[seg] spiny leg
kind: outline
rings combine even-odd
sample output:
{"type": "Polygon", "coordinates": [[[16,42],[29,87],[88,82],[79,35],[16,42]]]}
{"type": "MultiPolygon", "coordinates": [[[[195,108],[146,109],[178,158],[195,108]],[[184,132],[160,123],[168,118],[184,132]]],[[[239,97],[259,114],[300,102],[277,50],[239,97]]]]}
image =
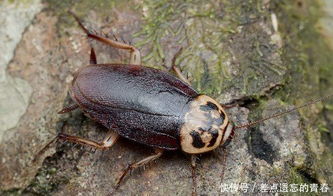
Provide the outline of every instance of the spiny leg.
{"type": "Polygon", "coordinates": [[[237,107],[240,105],[236,103],[233,104],[231,103],[226,104],[220,103],[220,104],[223,108],[228,109],[232,108],[237,107]]]}
{"type": "Polygon", "coordinates": [[[67,106],[65,106],[62,110],[58,112],[58,114],[62,114],[67,113],[76,109],[79,107],[76,103],[74,103],[67,106]]]}
{"type": "Polygon", "coordinates": [[[176,53],[173,58],[172,61],[172,66],[171,68],[176,74],[179,78],[188,84],[191,85],[189,81],[187,79],[181,72],[181,71],[177,65],[176,66],[176,61],[177,57],[181,54],[182,50],[182,48],[180,48],[176,53]]]}
{"type": "Polygon", "coordinates": [[[196,196],[197,194],[197,189],[196,191],[197,186],[196,179],[196,159],[197,159],[196,155],[191,155],[191,162],[192,178],[193,183],[192,188],[192,196],[196,196]]]}
{"type": "Polygon", "coordinates": [[[90,60],[90,64],[97,64],[97,59],[96,54],[93,47],[92,49],[91,47],[90,60]]]}
{"type": "Polygon", "coordinates": [[[117,189],[124,178],[128,172],[129,172],[134,169],[145,165],[152,161],[157,159],[158,158],[163,154],[163,150],[161,149],[155,149],[155,154],[145,158],[140,161],[136,162],[131,164],[125,169],[120,177],[117,182],[116,185],[115,189],[117,189]]]}
{"type": "Polygon", "coordinates": [[[86,29],[79,19],[74,13],[70,12],[69,12],[75,19],[79,25],[87,35],[88,37],[96,40],[115,48],[122,49],[130,51],[130,64],[139,65],[141,64],[141,55],[139,50],[133,46],[128,44],[122,43],[121,42],[112,40],[105,37],[100,36],[90,32],[90,31],[86,29]]]}
{"type": "Polygon", "coordinates": [[[62,133],[61,132],[58,136],[58,138],[68,141],[78,144],[88,145],[89,146],[99,149],[104,150],[111,147],[117,140],[119,137],[119,135],[115,132],[111,130],[110,129],[106,136],[102,142],[97,142],[79,137],[77,136],[72,136],[62,133]]]}

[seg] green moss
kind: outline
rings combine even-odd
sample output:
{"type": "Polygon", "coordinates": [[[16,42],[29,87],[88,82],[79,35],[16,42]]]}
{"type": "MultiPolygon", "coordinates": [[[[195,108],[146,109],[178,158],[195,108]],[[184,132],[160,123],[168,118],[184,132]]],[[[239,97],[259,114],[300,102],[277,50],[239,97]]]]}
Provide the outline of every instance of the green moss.
{"type": "MultiPolygon", "coordinates": [[[[19,3],[24,5],[28,5],[32,2],[37,0],[7,0],[7,2],[12,3],[19,3]]],[[[0,4],[2,3],[1,1],[0,4]]],[[[5,2],[4,0],[3,2],[5,2]]]]}
{"type": "MultiPolygon", "coordinates": [[[[289,179],[288,183],[289,185],[294,184],[295,184],[299,186],[301,184],[309,184],[308,182],[304,180],[304,179],[295,168],[291,168],[290,171],[289,175],[289,179]]],[[[285,195],[290,196],[307,195],[318,195],[314,193],[301,193],[298,191],[294,193],[292,192],[288,192],[281,195],[285,195]]]]}
{"type": "Polygon", "coordinates": [[[289,176],[289,180],[288,183],[291,184],[302,184],[307,182],[303,179],[303,178],[299,173],[298,171],[297,173],[297,168],[290,168],[289,176]]]}
{"type": "MultiPolygon", "coordinates": [[[[260,1],[253,1],[257,6],[253,7],[251,3],[245,3],[242,1],[224,1],[219,3],[194,0],[188,0],[184,2],[178,1],[169,1],[165,0],[159,1],[147,0],[138,8],[144,10],[144,23],[141,31],[135,35],[142,40],[136,44],[138,47],[149,46],[149,54],[143,58],[144,64],[154,66],[162,64],[168,52],[170,57],[169,48],[183,46],[183,50],[177,62],[188,76],[191,81],[193,86],[199,91],[214,96],[220,95],[223,91],[233,85],[241,83],[244,84],[245,93],[249,87],[247,84],[248,78],[256,78],[257,71],[250,68],[245,71],[245,76],[241,78],[242,82],[234,79],[231,75],[230,70],[232,55],[229,48],[230,46],[229,40],[236,34],[240,33],[238,27],[250,22],[246,13],[250,13],[252,19],[258,18],[262,12],[256,8],[261,8],[260,1]],[[166,41],[171,39],[172,43],[166,41]]],[[[249,62],[245,60],[240,63],[243,69],[249,67],[243,62],[249,62]]],[[[253,56],[250,50],[247,55],[248,57],[253,56]]],[[[262,59],[257,59],[258,64],[262,59]]],[[[255,37],[251,41],[256,42],[255,37]]],[[[256,44],[260,48],[260,44],[256,44]]]]}
{"type": "Polygon", "coordinates": [[[108,9],[112,9],[116,4],[125,4],[123,3],[127,1],[113,0],[106,1],[104,0],[99,0],[93,1],[85,0],[81,1],[69,0],[57,1],[59,0],[43,0],[44,3],[47,3],[49,11],[50,10],[51,10],[56,13],[60,14],[64,12],[67,12],[70,8],[71,10],[75,10],[80,14],[86,14],[90,11],[95,11],[101,13],[106,13],[111,11],[108,9]]]}
{"type": "Polygon", "coordinates": [[[116,12],[111,12],[116,6],[118,10],[121,9],[133,9],[137,5],[132,1],[133,6],[128,6],[129,1],[117,0],[107,0],[109,1],[101,0],[92,1],[88,0],[79,1],[71,0],[60,0],[62,1],[54,0],[44,0],[43,2],[48,4],[47,8],[50,12],[58,17],[57,30],[60,35],[66,35],[66,30],[76,24],[73,18],[67,11],[73,11],[77,16],[83,20],[90,12],[98,13],[99,18],[103,19],[114,20],[116,12]]]}
{"type": "MultiPolygon", "coordinates": [[[[139,39],[134,45],[148,49],[147,55],[142,58],[145,65],[161,68],[164,59],[170,60],[175,53],[177,47],[183,46],[183,50],[176,62],[190,79],[194,88],[203,93],[216,97],[233,87],[245,95],[254,96],[270,83],[276,83],[281,80],[286,68],[275,59],[271,59],[270,55],[276,53],[276,47],[270,43],[270,39],[260,26],[259,21],[269,17],[268,13],[262,10],[263,5],[261,0],[253,0],[246,2],[240,0],[232,1],[224,0],[220,2],[193,0],[179,1],[171,0],[146,0],[141,3],[132,3],[131,9],[137,8],[137,12],[142,13],[143,24],[141,30],[134,36],[139,39]],[[236,37],[237,43],[229,42],[236,37]],[[237,72],[236,76],[231,72],[237,72]],[[233,62],[236,57],[237,63],[233,62]]],[[[49,3],[49,8],[59,15],[58,31],[61,35],[66,33],[66,28],[73,26],[74,22],[66,12],[70,7],[80,18],[84,18],[92,9],[103,18],[114,14],[111,10],[115,7],[129,9],[128,2],[116,0],[110,1],[82,1],[78,2],[70,0],[60,1],[44,0],[49,3]]]]}
{"type": "Polygon", "coordinates": [[[22,195],[22,191],[23,192],[21,189],[17,189],[16,188],[12,189],[4,191],[0,191],[0,195],[5,196],[17,196],[22,195]]]}
{"type": "Polygon", "coordinates": [[[32,193],[32,194],[45,195],[49,194],[57,189],[59,185],[63,184],[67,184],[69,181],[68,177],[64,176],[59,177],[58,175],[57,177],[57,169],[53,167],[42,167],[38,172],[36,176],[32,182],[30,184],[24,191],[25,194],[32,193]]]}

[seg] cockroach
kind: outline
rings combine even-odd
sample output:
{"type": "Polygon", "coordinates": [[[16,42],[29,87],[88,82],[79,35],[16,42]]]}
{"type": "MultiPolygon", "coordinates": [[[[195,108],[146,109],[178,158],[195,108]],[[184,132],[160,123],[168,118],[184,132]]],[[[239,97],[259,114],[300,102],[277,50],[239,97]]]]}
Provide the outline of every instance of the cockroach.
{"type": "Polygon", "coordinates": [[[141,65],[141,58],[139,50],[131,45],[117,41],[92,33],[84,27],[76,15],[71,13],[88,37],[115,48],[126,50],[130,52],[130,64],[97,64],[95,51],[91,47],[90,64],[80,69],[75,75],[70,88],[69,94],[74,103],[62,109],[59,113],[65,113],[80,108],[86,116],[106,127],[109,131],[102,142],[97,142],[79,137],[60,133],[58,138],[72,142],[90,146],[99,149],[106,149],[115,144],[119,136],[154,148],[156,153],[130,165],[125,169],[116,184],[117,188],[129,171],[142,166],[160,157],[164,151],[172,151],[179,150],[192,155],[192,171],[193,183],[195,188],[195,155],[211,151],[224,144],[231,139],[235,129],[248,127],[266,120],[277,117],[322,100],[328,97],[315,100],[303,105],[284,112],[273,115],[245,125],[235,126],[229,119],[224,106],[209,96],[199,93],[191,87],[186,79],[175,65],[175,60],[177,53],[172,61],[172,68],[180,79],[164,71],[147,67],[141,65]]]}

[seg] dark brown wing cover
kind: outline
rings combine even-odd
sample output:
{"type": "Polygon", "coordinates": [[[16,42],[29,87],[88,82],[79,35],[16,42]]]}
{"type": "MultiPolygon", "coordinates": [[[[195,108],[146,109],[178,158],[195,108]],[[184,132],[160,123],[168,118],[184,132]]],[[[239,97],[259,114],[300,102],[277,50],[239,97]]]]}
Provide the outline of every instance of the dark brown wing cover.
{"type": "Polygon", "coordinates": [[[74,100],[86,114],[96,121],[111,129],[115,130],[122,136],[135,141],[151,146],[171,150],[179,149],[179,129],[183,123],[184,115],[188,109],[188,102],[199,94],[185,83],[173,76],[165,72],[156,69],[135,65],[105,64],[107,65],[92,65],[82,68],[78,73],[74,79],[71,91],[71,95],[74,100]]]}

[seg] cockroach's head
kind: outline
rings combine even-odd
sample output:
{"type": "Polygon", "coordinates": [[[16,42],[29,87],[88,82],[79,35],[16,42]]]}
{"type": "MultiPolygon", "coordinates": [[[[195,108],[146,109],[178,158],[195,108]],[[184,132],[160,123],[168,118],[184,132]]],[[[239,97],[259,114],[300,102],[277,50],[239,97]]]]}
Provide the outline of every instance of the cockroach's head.
{"type": "Polygon", "coordinates": [[[190,102],[189,103],[189,109],[186,113],[184,119],[184,123],[180,131],[180,141],[182,150],[187,153],[191,154],[195,154],[207,152],[212,150],[216,148],[220,145],[223,145],[232,134],[233,132],[233,125],[229,121],[228,117],[220,104],[213,99],[205,95],[200,95],[190,102]]]}
{"type": "Polygon", "coordinates": [[[189,102],[189,108],[185,115],[184,119],[184,123],[180,131],[180,137],[181,149],[185,152],[190,154],[194,154],[206,152],[210,151],[216,148],[220,145],[225,145],[231,139],[235,129],[239,129],[253,126],[257,124],[273,118],[276,118],[308,106],[321,101],[325,100],[333,96],[333,94],[329,94],[329,95],[319,98],[310,101],[304,104],[290,109],[282,112],[277,113],[272,115],[246,124],[235,126],[229,120],[226,114],[221,105],[211,98],[205,95],[200,95],[196,97],[196,98],[189,102]]]}

